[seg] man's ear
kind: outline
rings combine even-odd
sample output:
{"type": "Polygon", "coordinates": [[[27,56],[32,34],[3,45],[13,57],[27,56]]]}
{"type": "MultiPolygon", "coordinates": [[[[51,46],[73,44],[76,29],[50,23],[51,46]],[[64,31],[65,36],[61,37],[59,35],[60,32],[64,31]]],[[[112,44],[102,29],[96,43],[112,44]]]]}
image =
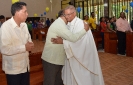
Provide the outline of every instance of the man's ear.
{"type": "Polygon", "coordinates": [[[75,17],[76,15],[76,10],[74,13],[75,17]]]}
{"type": "Polygon", "coordinates": [[[15,16],[18,16],[19,15],[19,11],[16,11],[15,16]]]}

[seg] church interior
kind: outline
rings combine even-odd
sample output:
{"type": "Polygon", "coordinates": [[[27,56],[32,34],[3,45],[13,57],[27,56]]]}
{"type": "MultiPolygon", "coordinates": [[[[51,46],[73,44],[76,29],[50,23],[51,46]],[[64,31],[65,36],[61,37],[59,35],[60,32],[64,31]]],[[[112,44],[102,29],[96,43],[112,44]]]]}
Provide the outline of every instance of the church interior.
{"type": "MultiPolygon", "coordinates": [[[[91,29],[92,33],[94,39],[98,54],[102,71],[105,84],[106,85],[133,85],[133,33],[131,32],[126,32],[126,43],[125,54],[119,54],[118,51],[118,37],[116,32],[118,27],[114,30],[104,32],[104,41],[101,35],[101,30],[100,21],[102,17],[107,18],[104,20],[110,21],[110,19],[114,19],[115,16],[115,18],[114,22],[116,22],[120,17],[120,13],[124,11],[126,19],[127,20],[132,30],[133,18],[133,0],[31,0],[19,0],[27,3],[28,15],[28,19],[27,17],[26,23],[30,22],[34,22],[38,23],[38,27],[32,26],[31,37],[35,47],[29,52],[30,66],[30,85],[43,85],[43,75],[45,75],[43,72],[42,60],[41,58],[42,52],[44,48],[47,36],[47,33],[50,26],[46,23],[45,22],[49,19],[51,25],[58,17],[58,12],[62,9],[63,9],[69,5],[74,5],[76,9],[77,17],[78,17],[83,20],[86,20],[86,15],[87,17],[88,21],[91,16],[92,11],[93,12],[95,16],[95,21],[96,27],[95,29],[91,29]],[[102,46],[102,40],[104,43],[104,49],[102,46]],[[45,23],[41,24],[40,23],[41,21],[45,23]]],[[[10,11],[10,7],[14,0],[0,0],[0,15],[4,15],[6,20],[10,19],[12,17],[10,11]]],[[[7,85],[6,80],[6,76],[3,70],[2,69],[2,54],[0,57],[0,85],[7,85]]]]}

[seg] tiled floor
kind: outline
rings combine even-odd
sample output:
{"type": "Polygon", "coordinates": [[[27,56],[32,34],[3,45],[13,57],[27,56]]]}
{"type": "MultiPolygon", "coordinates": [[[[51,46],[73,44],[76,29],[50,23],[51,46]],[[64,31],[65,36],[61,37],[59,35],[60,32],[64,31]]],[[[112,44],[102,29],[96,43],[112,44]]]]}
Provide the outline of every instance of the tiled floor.
{"type": "Polygon", "coordinates": [[[106,85],[133,85],[133,58],[131,57],[122,56],[118,55],[112,54],[101,52],[99,52],[100,60],[102,69],[105,82],[106,85]]]}
{"type": "MultiPolygon", "coordinates": [[[[101,65],[104,78],[105,81],[105,85],[133,85],[133,57],[129,57],[118,55],[107,53],[102,52],[104,51],[100,51],[98,52],[101,65]]],[[[32,50],[32,52],[37,52],[42,51],[44,46],[45,42],[40,41],[36,40],[33,41],[35,45],[35,49],[32,50]]]]}

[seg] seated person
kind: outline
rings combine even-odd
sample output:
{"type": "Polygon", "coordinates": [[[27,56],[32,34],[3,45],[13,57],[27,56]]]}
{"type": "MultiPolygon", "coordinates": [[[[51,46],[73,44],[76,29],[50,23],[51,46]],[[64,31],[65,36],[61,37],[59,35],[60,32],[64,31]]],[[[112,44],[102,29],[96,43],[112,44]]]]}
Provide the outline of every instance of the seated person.
{"type": "Polygon", "coordinates": [[[5,16],[4,15],[0,15],[0,28],[1,26],[5,21],[5,16]]]}

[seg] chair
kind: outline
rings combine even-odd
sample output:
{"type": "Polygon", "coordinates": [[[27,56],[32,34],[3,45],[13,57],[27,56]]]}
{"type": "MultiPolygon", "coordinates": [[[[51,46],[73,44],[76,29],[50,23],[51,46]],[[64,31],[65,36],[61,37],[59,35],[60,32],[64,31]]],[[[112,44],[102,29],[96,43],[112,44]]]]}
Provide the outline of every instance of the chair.
{"type": "Polygon", "coordinates": [[[108,53],[117,54],[117,34],[113,32],[105,32],[104,35],[104,51],[108,53]]]}

